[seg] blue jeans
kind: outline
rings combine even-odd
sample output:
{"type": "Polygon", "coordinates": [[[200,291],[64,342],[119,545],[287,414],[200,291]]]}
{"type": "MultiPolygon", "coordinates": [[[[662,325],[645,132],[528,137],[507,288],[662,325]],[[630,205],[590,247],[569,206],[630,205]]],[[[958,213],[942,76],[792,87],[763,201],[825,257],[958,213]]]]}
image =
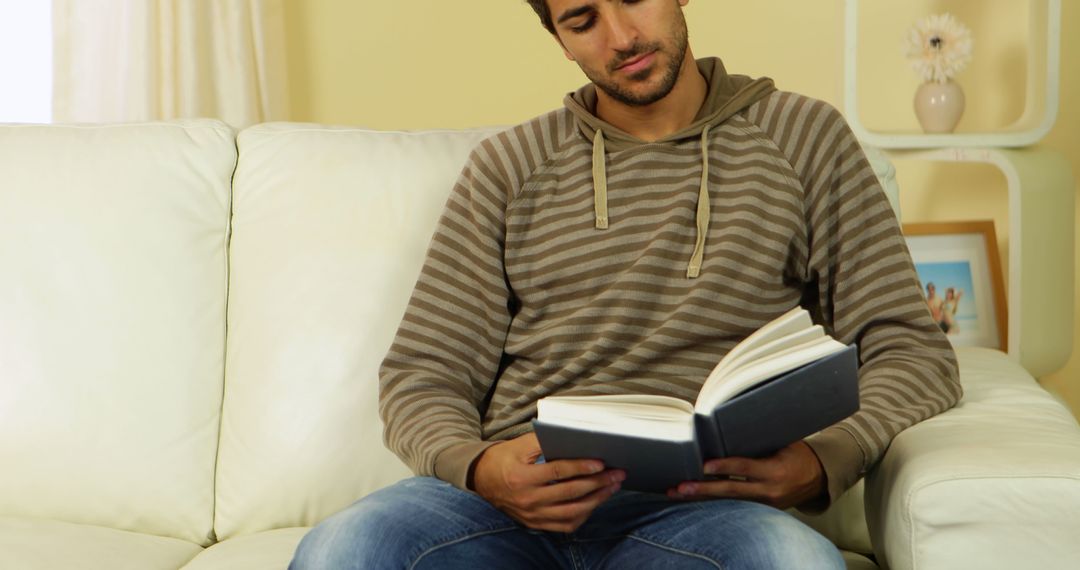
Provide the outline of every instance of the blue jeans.
{"type": "Polygon", "coordinates": [[[845,569],[840,553],[828,540],[783,511],[753,502],[730,500],[679,503],[658,495],[621,491],[599,506],[577,531],[567,534],[532,530],[519,524],[480,497],[433,478],[415,477],[375,492],[319,524],[301,540],[289,570],[398,569],[634,569],[845,569]]]}

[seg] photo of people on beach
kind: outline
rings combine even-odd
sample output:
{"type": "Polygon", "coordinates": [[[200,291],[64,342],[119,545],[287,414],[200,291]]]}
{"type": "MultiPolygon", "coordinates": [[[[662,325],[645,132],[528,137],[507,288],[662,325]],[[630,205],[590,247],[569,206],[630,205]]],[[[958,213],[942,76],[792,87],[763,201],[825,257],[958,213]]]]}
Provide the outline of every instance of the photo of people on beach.
{"type": "Polygon", "coordinates": [[[917,272],[932,316],[946,334],[956,336],[964,330],[974,330],[978,317],[977,307],[975,302],[973,282],[970,263],[962,260],[962,262],[925,262],[916,264],[917,272]]]}
{"type": "Polygon", "coordinates": [[[954,346],[978,346],[1005,350],[1008,342],[1007,310],[1001,265],[996,245],[995,230],[991,221],[973,221],[969,222],[936,222],[904,224],[905,237],[931,316],[954,346]]]}

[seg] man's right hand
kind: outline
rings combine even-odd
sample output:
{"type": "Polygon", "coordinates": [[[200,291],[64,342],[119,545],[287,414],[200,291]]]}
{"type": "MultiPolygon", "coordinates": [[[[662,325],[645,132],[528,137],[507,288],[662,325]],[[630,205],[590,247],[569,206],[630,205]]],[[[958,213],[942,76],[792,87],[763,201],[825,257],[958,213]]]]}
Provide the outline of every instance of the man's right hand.
{"type": "Polygon", "coordinates": [[[613,495],[620,487],[626,475],[622,470],[605,470],[602,462],[595,460],[559,460],[538,464],[534,463],[542,453],[535,435],[531,433],[491,446],[477,459],[473,475],[473,490],[498,508],[529,528],[564,533],[572,532],[582,525],[596,507],[613,495]]]}

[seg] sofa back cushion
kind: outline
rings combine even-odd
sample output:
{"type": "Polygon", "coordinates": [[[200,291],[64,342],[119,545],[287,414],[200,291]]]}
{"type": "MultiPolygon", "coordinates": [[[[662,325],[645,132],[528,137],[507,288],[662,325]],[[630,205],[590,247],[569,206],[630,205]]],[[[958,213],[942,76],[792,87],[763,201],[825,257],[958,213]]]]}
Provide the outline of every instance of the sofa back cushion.
{"type": "Polygon", "coordinates": [[[216,120],[104,126],[0,126],[0,501],[0,516],[44,518],[131,530],[209,544],[212,530],[213,482],[223,386],[226,284],[226,250],[231,176],[237,161],[233,130],[216,120]]]}
{"type": "Polygon", "coordinates": [[[494,130],[400,133],[292,124],[262,124],[239,133],[240,156],[234,186],[225,402],[217,483],[216,532],[221,539],[273,528],[312,525],[366,494],[411,474],[384,446],[377,410],[378,366],[390,345],[423,262],[430,237],[451,188],[471,148],[494,130]]]}
{"type": "MultiPolygon", "coordinates": [[[[240,156],[234,186],[226,386],[217,490],[216,531],[221,539],[275,528],[312,525],[370,492],[410,475],[408,469],[384,447],[377,410],[378,366],[391,343],[426,254],[428,243],[450,190],[473,146],[501,129],[405,133],[282,123],[258,125],[239,133],[240,156]]],[[[859,485],[825,515],[805,519],[843,547],[870,553],[859,485]]],[[[881,152],[866,149],[894,207],[898,202],[893,169],[881,152]]]]}

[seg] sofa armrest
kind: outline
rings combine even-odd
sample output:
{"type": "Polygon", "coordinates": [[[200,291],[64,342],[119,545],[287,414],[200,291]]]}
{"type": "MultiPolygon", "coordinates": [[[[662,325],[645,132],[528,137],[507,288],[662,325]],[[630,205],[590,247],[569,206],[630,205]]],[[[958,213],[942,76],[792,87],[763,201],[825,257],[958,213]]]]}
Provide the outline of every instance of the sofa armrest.
{"type": "Polygon", "coordinates": [[[890,569],[1021,568],[1080,568],[1080,548],[1075,541],[1080,534],[1080,428],[1072,414],[1015,362],[996,350],[966,348],[957,350],[965,395],[955,408],[903,431],[895,438],[880,464],[867,476],[865,502],[869,532],[879,564],[890,569]]]}

